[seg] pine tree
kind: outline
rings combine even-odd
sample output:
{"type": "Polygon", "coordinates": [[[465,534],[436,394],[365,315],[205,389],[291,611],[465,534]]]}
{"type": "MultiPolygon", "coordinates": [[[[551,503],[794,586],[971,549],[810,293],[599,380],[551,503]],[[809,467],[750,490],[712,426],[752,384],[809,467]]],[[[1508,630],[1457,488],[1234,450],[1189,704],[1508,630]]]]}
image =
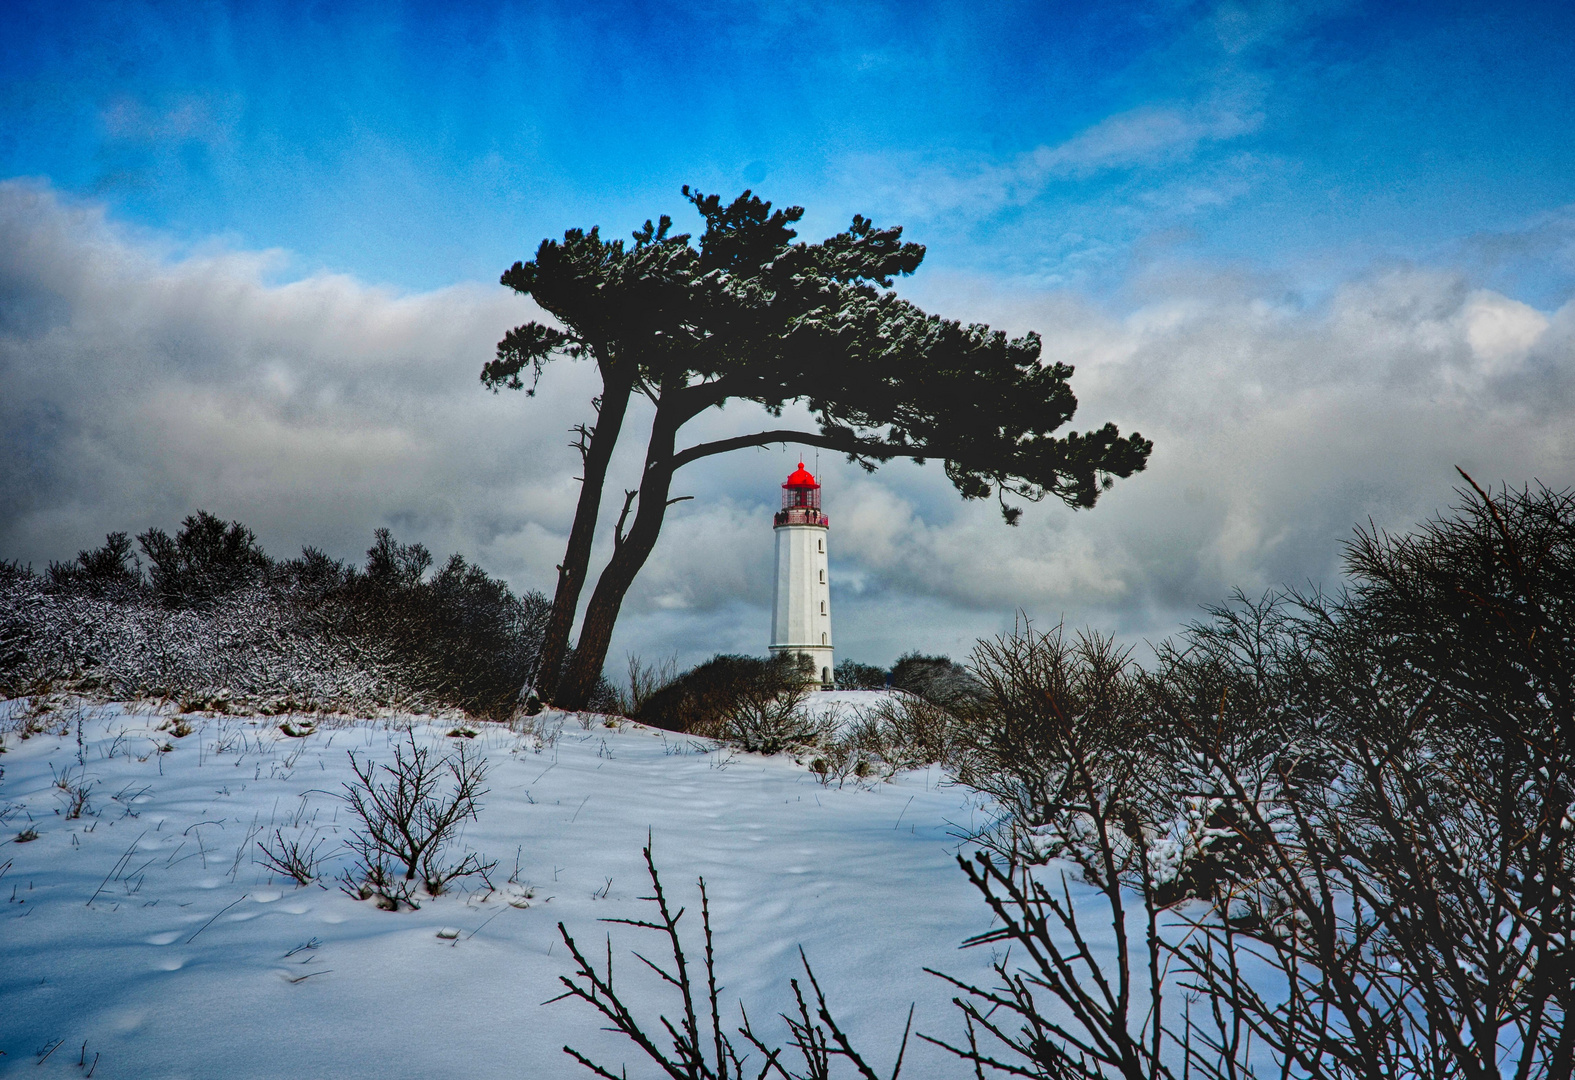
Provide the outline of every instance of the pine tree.
{"type": "Polygon", "coordinates": [[[582,708],[596,685],[621,603],[660,535],[676,470],[702,458],[738,449],[790,442],[836,450],[870,470],[890,458],[939,459],[963,498],[997,497],[1009,525],[1022,513],[1008,497],[1034,502],[1052,496],[1074,507],[1092,507],[1103,489],[1143,468],[1152,444],[1135,433],[1123,437],[1114,426],[1056,437],[1077,408],[1067,364],[1041,364],[1038,335],[1013,338],[991,328],[941,319],[896,296],[893,280],[918,268],[925,249],[857,215],[847,229],[817,244],[794,242],[802,207],[776,209],[747,191],[729,203],[686,187],[683,192],[706,223],[697,244],[687,234],[671,235],[667,216],[635,233],[632,246],[600,240],[598,230],[566,232],[564,242],[545,241],[531,263],[515,263],[502,283],[534,298],[560,325],[531,322],[508,333],[481,377],[489,389],[533,387],[552,359],[589,357],[599,365],[603,384],[594,425],[579,427],[584,482],[561,573],[536,690],[562,708],[582,708]],[[613,539],[614,551],[591,596],[572,657],[567,642],[583,585],[609,461],[630,395],[645,395],[656,408],[639,488],[627,493],[613,539]],[[679,448],[679,432],[693,419],[732,400],[752,401],[776,417],[792,401],[808,406],[817,429],[774,428],[679,448]]]}

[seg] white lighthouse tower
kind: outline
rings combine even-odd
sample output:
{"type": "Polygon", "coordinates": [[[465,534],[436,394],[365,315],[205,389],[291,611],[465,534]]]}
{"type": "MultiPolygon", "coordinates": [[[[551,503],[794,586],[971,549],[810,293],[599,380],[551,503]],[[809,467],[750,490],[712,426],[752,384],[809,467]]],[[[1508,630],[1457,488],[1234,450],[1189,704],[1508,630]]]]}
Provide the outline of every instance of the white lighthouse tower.
{"type": "Polygon", "coordinates": [[[797,469],[783,485],[782,509],[775,515],[776,564],[771,653],[799,653],[810,657],[819,683],[829,689],[833,684],[834,660],[830,626],[827,539],[829,520],[821,510],[821,486],[800,461],[797,469]]]}

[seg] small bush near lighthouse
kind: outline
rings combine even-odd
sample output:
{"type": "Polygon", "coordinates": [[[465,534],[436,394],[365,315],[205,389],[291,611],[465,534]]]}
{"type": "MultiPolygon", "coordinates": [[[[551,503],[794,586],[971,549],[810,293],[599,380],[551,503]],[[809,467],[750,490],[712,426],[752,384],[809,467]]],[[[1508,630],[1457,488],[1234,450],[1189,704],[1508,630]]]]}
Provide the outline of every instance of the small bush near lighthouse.
{"type": "Polygon", "coordinates": [[[887,672],[878,666],[862,663],[848,658],[837,662],[834,673],[837,688],[847,690],[882,690],[887,684],[887,672]]]}
{"type": "Polygon", "coordinates": [[[772,753],[792,744],[813,741],[823,730],[803,715],[801,708],[812,686],[804,660],[792,654],[779,654],[768,659],[734,655],[719,655],[674,679],[648,697],[634,718],[658,728],[735,741],[746,749],[772,753]]]}

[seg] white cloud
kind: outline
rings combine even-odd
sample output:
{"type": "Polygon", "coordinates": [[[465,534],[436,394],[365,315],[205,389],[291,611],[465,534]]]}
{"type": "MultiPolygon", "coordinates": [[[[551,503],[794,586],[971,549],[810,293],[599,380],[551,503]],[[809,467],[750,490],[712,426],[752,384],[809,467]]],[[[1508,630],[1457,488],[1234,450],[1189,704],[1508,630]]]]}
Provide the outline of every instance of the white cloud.
{"type": "Polygon", "coordinates": [[[1501,375],[1517,369],[1529,356],[1550,325],[1548,318],[1528,305],[1484,290],[1473,294],[1462,313],[1468,342],[1476,359],[1483,365],[1484,375],[1501,375]]]}
{"type": "Polygon", "coordinates": [[[1052,177],[1089,175],[1097,171],[1158,162],[1188,156],[1204,143],[1228,141],[1256,131],[1262,125],[1262,114],[1239,101],[1195,107],[1145,106],[1108,117],[1058,145],[1039,148],[1020,158],[1016,170],[1022,187],[1030,190],[1052,177]]]}
{"type": "Polygon", "coordinates": [[[460,547],[512,575],[543,561],[521,552],[492,551],[492,539],[537,525],[563,530],[574,499],[564,428],[586,408],[593,372],[573,365],[555,373],[532,409],[518,396],[492,397],[477,378],[503,329],[530,316],[530,306],[500,288],[471,285],[406,297],[338,276],[321,275],[279,286],[266,281],[277,260],[245,252],[166,260],[115,231],[94,208],[61,204],[49,191],[12,183],[0,188],[0,422],[0,538],[8,555],[37,562],[70,554],[109,530],[169,526],[198,506],[248,521],[275,552],[311,542],[349,554],[364,548],[373,526],[391,522],[442,550],[460,547]]]}
{"type": "MultiPolygon", "coordinates": [[[[929,579],[959,584],[951,602],[999,603],[980,576],[1011,580],[1019,603],[1042,613],[1068,612],[1147,633],[1160,632],[1231,588],[1339,581],[1339,543],[1369,516],[1382,527],[1405,528],[1450,503],[1458,463],[1483,482],[1575,484],[1575,417],[1559,407],[1575,374],[1575,301],[1549,316],[1446,272],[1405,268],[1346,283],[1327,303],[1311,309],[1266,301],[1256,283],[1208,275],[1174,275],[1138,308],[1114,315],[1065,294],[1004,296],[979,286],[957,289],[967,316],[1045,334],[1047,356],[1075,364],[1082,426],[1113,419],[1156,440],[1150,470],[1118,486],[1093,513],[1073,515],[1048,507],[1028,511],[1022,530],[987,529],[984,507],[967,511],[943,526],[948,542],[923,533],[879,548],[881,565],[905,565],[904,588],[929,579]]],[[[916,516],[929,517],[945,495],[936,490],[916,516]]]]}
{"type": "MultiPolygon", "coordinates": [[[[954,212],[974,219],[1037,200],[1052,183],[1084,180],[1109,172],[1173,164],[1194,158],[1203,147],[1235,140],[1258,130],[1264,121],[1256,102],[1259,94],[1249,81],[1240,81],[1234,94],[1217,94],[1202,102],[1143,106],[1106,117],[1061,142],[1040,146],[1001,162],[949,162],[912,156],[851,158],[843,183],[900,219],[927,219],[954,212]]],[[[1148,200],[1194,208],[1231,200],[1243,184],[1236,167],[1219,176],[1206,173],[1147,191],[1148,200]]]]}
{"type": "MultiPolygon", "coordinates": [[[[1043,333],[1048,357],[1076,364],[1080,428],[1113,420],[1157,442],[1149,471],[1117,485],[1093,512],[1031,507],[1019,529],[1004,527],[993,504],[961,504],[936,465],[890,464],[872,477],[838,460],[821,459],[832,526],[833,622],[841,654],[883,661],[910,647],[961,654],[975,637],[1009,627],[1015,609],[1132,634],[1163,634],[1232,589],[1339,580],[1339,545],[1359,520],[1401,529],[1449,504],[1458,463],[1483,482],[1575,484],[1575,302],[1542,312],[1453,271],[1392,267],[1346,283],[1313,308],[1286,300],[1285,283],[1183,266],[1151,278],[1126,310],[1103,309],[1070,292],[1011,292],[988,280],[925,281],[944,313],[1043,333]]],[[[550,588],[577,493],[577,463],[564,429],[586,416],[595,373],[585,364],[551,371],[538,398],[485,393],[476,377],[504,329],[531,316],[531,305],[489,284],[405,296],[335,275],[270,285],[277,255],[224,251],[183,258],[108,225],[95,207],[64,203],[46,190],[14,183],[0,186],[0,556],[42,563],[96,543],[111,529],[169,528],[198,506],[248,522],[280,556],[308,543],[357,558],[379,524],[444,554],[457,549],[520,587],[550,588]]],[[[710,459],[680,475],[668,528],[629,599],[613,650],[693,660],[718,650],[762,651],[769,617],[773,503],[798,451],[769,450],[710,459]]],[[[644,414],[633,415],[610,482],[603,532],[639,467],[644,414]]],[[[696,440],[744,429],[759,417],[733,407],[702,419],[696,440]]]]}

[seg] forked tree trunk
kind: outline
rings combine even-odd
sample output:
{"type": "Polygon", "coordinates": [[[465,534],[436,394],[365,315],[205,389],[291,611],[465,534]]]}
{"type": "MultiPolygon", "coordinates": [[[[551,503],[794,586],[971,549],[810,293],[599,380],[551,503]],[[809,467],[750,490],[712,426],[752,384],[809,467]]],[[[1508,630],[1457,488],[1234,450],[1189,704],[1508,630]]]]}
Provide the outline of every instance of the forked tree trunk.
{"type": "Polygon", "coordinates": [[[625,595],[655,547],[669,504],[672,479],[678,468],[700,458],[746,446],[762,445],[764,441],[791,441],[880,453],[881,447],[835,442],[813,433],[779,430],[705,444],[675,456],[674,448],[678,430],[703,409],[704,401],[688,398],[681,391],[665,406],[659,400],[638,498],[638,510],[628,536],[615,539],[615,552],[598,580],[581,625],[576,648],[551,700],[555,707],[571,711],[585,709],[603,671],[611,636],[625,595]]]}
{"type": "Polygon", "coordinates": [[[584,456],[582,486],[563,561],[560,565],[557,586],[532,687],[525,688],[541,699],[550,700],[568,654],[568,643],[588,567],[608,466],[617,442],[632,390],[632,382],[622,379],[606,379],[597,418],[584,456]]]}
{"type": "Polygon", "coordinates": [[[664,520],[675,467],[673,452],[677,429],[683,421],[664,416],[659,404],[638,496],[638,510],[627,537],[616,538],[613,556],[599,578],[585,614],[574,653],[552,700],[555,707],[573,711],[586,707],[601,675],[612,633],[626,593],[653,550],[664,520]]]}

